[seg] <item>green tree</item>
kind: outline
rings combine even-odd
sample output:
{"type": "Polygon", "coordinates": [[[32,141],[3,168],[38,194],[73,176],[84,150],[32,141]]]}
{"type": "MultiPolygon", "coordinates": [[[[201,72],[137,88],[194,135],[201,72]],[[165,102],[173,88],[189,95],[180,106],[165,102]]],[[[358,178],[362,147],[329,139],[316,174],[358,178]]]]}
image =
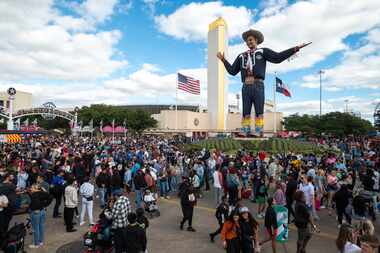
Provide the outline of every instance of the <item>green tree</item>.
{"type": "Polygon", "coordinates": [[[354,115],[348,113],[334,112],[330,113],[324,114],[320,119],[318,115],[301,115],[296,114],[285,117],[283,123],[286,129],[290,131],[300,131],[306,135],[310,136],[313,135],[319,135],[321,132],[328,135],[340,137],[350,135],[365,135],[370,131],[374,129],[370,122],[354,115]]]}
{"type": "Polygon", "coordinates": [[[86,125],[92,118],[94,121],[94,125],[99,125],[102,120],[104,125],[109,124],[114,120],[116,125],[122,125],[126,119],[127,124],[127,128],[133,131],[140,133],[148,128],[155,127],[157,123],[151,116],[150,114],[145,112],[141,110],[135,111],[126,109],[121,107],[101,104],[95,104],[97,105],[86,106],[82,107],[78,112],[78,120],[82,120],[86,125]]]}

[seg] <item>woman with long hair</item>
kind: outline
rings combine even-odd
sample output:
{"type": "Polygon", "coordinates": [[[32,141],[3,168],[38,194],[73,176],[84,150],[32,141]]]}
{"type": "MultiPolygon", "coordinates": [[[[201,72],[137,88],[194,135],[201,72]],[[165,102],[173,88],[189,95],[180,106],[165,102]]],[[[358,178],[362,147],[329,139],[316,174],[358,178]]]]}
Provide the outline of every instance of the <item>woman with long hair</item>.
{"type": "Polygon", "coordinates": [[[239,211],[240,216],[239,219],[239,224],[241,232],[240,239],[241,237],[241,252],[244,253],[251,253],[259,250],[259,240],[258,236],[259,232],[259,226],[258,222],[254,219],[249,210],[247,207],[241,207],[239,211]]]}
{"type": "Polygon", "coordinates": [[[239,213],[237,212],[233,212],[224,223],[223,228],[221,232],[221,240],[223,241],[223,245],[226,250],[227,253],[240,253],[241,248],[240,245],[240,237],[241,231],[239,221],[239,213]]]}
{"type": "Polygon", "coordinates": [[[351,225],[347,224],[343,224],[340,229],[338,236],[336,240],[336,245],[338,249],[339,253],[360,253],[361,251],[360,247],[355,244],[356,239],[357,235],[354,229],[351,225]]]}

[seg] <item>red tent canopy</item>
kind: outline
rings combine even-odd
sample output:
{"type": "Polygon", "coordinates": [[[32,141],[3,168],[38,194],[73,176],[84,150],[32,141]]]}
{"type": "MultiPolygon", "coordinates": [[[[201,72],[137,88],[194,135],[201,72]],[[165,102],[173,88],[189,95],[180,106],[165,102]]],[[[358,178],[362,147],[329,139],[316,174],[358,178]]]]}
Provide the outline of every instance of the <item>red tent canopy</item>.
{"type": "Polygon", "coordinates": [[[121,126],[117,126],[114,128],[114,132],[112,126],[108,125],[106,126],[104,126],[102,130],[104,134],[105,133],[123,133],[127,131],[128,131],[128,129],[121,126]]]}

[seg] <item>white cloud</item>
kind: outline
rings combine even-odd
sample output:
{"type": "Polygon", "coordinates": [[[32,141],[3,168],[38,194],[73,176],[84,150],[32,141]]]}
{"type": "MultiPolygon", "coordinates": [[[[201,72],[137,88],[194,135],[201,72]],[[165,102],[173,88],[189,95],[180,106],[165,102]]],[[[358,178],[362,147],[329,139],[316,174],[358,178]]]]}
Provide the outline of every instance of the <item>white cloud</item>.
{"type": "MultiPolygon", "coordinates": [[[[253,27],[262,31],[265,37],[262,47],[269,47],[277,51],[283,50],[301,43],[312,41],[313,44],[303,49],[295,59],[281,64],[271,64],[267,67],[269,72],[283,72],[310,67],[335,52],[343,50],[348,48],[343,41],[347,36],[368,31],[369,30],[380,23],[380,16],[378,12],[380,8],[380,1],[375,0],[357,1],[353,1],[349,4],[344,0],[337,0],[333,1],[327,0],[313,1],[299,1],[280,10],[271,15],[262,17],[256,21],[253,27]]],[[[244,44],[240,44],[230,47],[230,54],[233,58],[239,53],[246,49],[244,44]]]]}
{"type": "Polygon", "coordinates": [[[244,7],[226,6],[221,2],[216,2],[196,3],[194,2],[187,5],[183,5],[173,13],[169,15],[162,15],[155,17],[155,21],[159,30],[167,35],[172,36],[178,39],[183,39],[187,41],[206,41],[208,29],[208,24],[212,22],[219,17],[223,17],[226,21],[228,25],[228,32],[231,37],[235,37],[240,36],[243,31],[250,25],[253,17],[254,12],[244,7]]]}
{"type": "Polygon", "coordinates": [[[270,16],[278,13],[288,5],[288,1],[286,0],[267,0],[262,2],[262,9],[260,12],[260,16],[264,17],[265,16],[270,16]]]}
{"type": "MultiPolygon", "coordinates": [[[[141,99],[140,104],[147,103],[153,103],[157,102],[162,103],[175,103],[176,83],[176,73],[166,74],[161,74],[159,67],[149,64],[144,64],[141,69],[140,69],[126,77],[104,81],[104,87],[108,89],[117,90],[129,96],[137,98],[141,99]]],[[[203,68],[198,69],[186,69],[178,70],[181,74],[187,75],[199,80],[201,84],[201,96],[191,95],[179,90],[178,93],[178,101],[182,104],[204,104],[207,99],[207,70],[203,68]]]]}
{"type": "MultiPolygon", "coordinates": [[[[337,91],[345,89],[359,89],[363,88],[380,89],[380,39],[379,41],[380,33],[380,28],[377,28],[370,31],[364,40],[364,44],[360,47],[356,49],[349,49],[345,51],[339,64],[335,67],[324,70],[326,72],[323,76],[323,85],[324,89],[332,91],[337,91]]],[[[303,78],[304,82],[301,86],[308,88],[319,88],[319,77],[316,75],[308,75],[303,78]]]]}
{"type": "MultiPolygon", "coordinates": [[[[324,114],[330,112],[338,111],[343,112],[347,109],[350,111],[357,113],[360,113],[362,118],[369,120],[373,123],[373,114],[376,104],[380,102],[379,98],[371,100],[359,97],[353,96],[346,97],[339,97],[334,99],[322,100],[322,113],[324,114]]],[[[306,101],[295,101],[284,103],[278,103],[277,105],[278,111],[284,112],[285,117],[286,116],[297,113],[301,115],[306,114],[319,114],[319,100],[310,100],[306,101]]]]}
{"type": "MultiPolygon", "coordinates": [[[[35,83],[7,82],[0,82],[0,90],[5,90],[11,86],[19,90],[33,93],[33,102],[36,107],[48,101],[52,101],[60,107],[73,107],[79,105],[88,105],[96,103],[103,103],[115,105],[130,104],[175,104],[176,88],[176,73],[162,74],[159,66],[151,64],[144,64],[141,68],[127,76],[114,79],[106,80],[99,84],[93,84],[86,82],[67,82],[64,86],[35,83]]],[[[196,105],[200,105],[205,108],[207,104],[207,69],[202,68],[196,69],[179,69],[178,72],[196,79],[200,80],[201,88],[201,96],[194,95],[178,90],[178,104],[196,105]]],[[[229,104],[236,105],[236,94],[229,92],[228,95],[229,104]]]]}
{"type": "MultiPolygon", "coordinates": [[[[308,47],[303,49],[299,56],[288,62],[282,64],[268,65],[268,72],[283,72],[310,67],[334,53],[348,48],[343,41],[349,35],[366,32],[380,23],[380,16],[377,12],[380,8],[380,0],[351,1],[348,5],[346,0],[328,0],[298,1],[290,5],[284,0],[270,0],[265,3],[256,22],[254,18],[255,11],[243,7],[225,6],[220,2],[192,3],[182,6],[169,15],[161,15],[154,18],[160,31],[175,38],[190,41],[206,41],[208,28],[208,24],[218,17],[223,16],[227,21],[231,39],[240,36],[243,31],[251,27],[262,31],[265,37],[262,47],[269,47],[276,51],[287,49],[303,42],[314,42],[308,47]]],[[[229,47],[229,59],[232,60],[239,54],[247,49],[243,42],[229,47]]]]}
{"type": "Polygon", "coordinates": [[[117,0],[87,0],[81,4],[81,8],[79,9],[83,16],[87,18],[93,19],[97,22],[103,22],[112,15],[113,11],[114,8],[117,2],[117,0]]]}
{"type": "Polygon", "coordinates": [[[90,16],[97,22],[103,22],[111,15],[115,1],[96,1],[88,0],[83,3],[84,16],[79,18],[71,16],[63,16],[54,8],[52,0],[32,0],[28,1],[14,0],[0,1],[0,38],[0,80],[11,80],[15,81],[32,79],[63,80],[86,80],[107,77],[116,70],[126,65],[126,60],[117,60],[113,58],[117,52],[114,47],[121,38],[121,34],[118,30],[95,32],[79,32],[92,28],[85,17],[90,16]]]}

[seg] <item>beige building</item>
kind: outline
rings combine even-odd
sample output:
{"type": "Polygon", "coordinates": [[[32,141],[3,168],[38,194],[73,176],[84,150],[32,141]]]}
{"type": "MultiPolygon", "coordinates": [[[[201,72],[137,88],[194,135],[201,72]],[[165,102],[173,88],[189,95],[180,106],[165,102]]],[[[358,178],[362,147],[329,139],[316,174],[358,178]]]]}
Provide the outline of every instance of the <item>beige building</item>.
{"type": "MultiPolygon", "coordinates": [[[[206,112],[178,111],[176,116],[176,111],[172,110],[163,110],[158,114],[153,114],[152,117],[158,121],[157,130],[176,130],[176,117],[178,122],[178,131],[193,132],[204,132],[215,131],[211,124],[212,119],[211,118],[210,113],[206,112]]],[[[225,131],[235,131],[241,129],[241,120],[242,116],[240,112],[236,113],[228,113],[226,121],[226,127],[225,131]]],[[[275,116],[273,112],[265,111],[264,116],[264,132],[269,133],[274,133],[274,128],[275,116]]],[[[276,130],[281,132],[282,128],[281,120],[282,122],[283,114],[280,112],[276,112],[276,130]]],[[[252,129],[254,129],[254,121],[252,124],[252,129]]]]}
{"type": "MultiPolygon", "coordinates": [[[[15,97],[13,101],[13,111],[15,112],[21,109],[27,109],[32,108],[32,93],[25,92],[21,91],[17,91],[15,97]]],[[[0,107],[4,108],[9,109],[9,96],[6,90],[5,92],[0,92],[0,107]]]]}

